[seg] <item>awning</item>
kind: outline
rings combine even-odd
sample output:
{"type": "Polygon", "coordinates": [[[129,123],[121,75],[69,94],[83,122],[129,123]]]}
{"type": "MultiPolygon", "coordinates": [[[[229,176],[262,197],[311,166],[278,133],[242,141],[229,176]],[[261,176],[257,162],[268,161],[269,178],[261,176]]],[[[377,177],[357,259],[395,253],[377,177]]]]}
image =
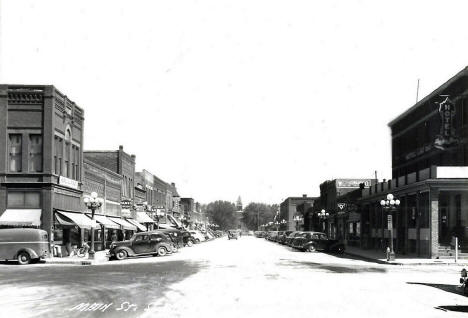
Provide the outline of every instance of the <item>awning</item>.
{"type": "Polygon", "coordinates": [[[6,209],[0,217],[0,225],[15,226],[34,226],[41,227],[41,215],[42,209],[6,209]]]}
{"type": "Polygon", "coordinates": [[[92,220],[83,213],[67,212],[59,210],[56,210],[56,211],[55,215],[58,222],[62,225],[73,226],[77,225],[79,227],[83,229],[90,229],[94,226],[92,220]]]}
{"type": "Polygon", "coordinates": [[[109,219],[118,224],[125,230],[137,231],[137,227],[134,225],[121,218],[109,217],[109,219]]]}
{"type": "Polygon", "coordinates": [[[137,221],[132,219],[126,219],[128,222],[136,226],[140,231],[145,231],[143,232],[147,231],[147,227],[141,224],[137,221]]]}
{"type": "Polygon", "coordinates": [[[136,212],[137,216],[136,220],[140,223],[155,223],[155,221],[148,216],[145,212],[136,212]]]}
{"type": "MultiPolygon", "coordinates": [[[[120,229],[120,226],[105,216],[101,215],[94,215],[95,220],[106,228],[111,229],[120,229]]],[[[90,213],[86,215],[89,217],[91,217],[90,213]]]]}

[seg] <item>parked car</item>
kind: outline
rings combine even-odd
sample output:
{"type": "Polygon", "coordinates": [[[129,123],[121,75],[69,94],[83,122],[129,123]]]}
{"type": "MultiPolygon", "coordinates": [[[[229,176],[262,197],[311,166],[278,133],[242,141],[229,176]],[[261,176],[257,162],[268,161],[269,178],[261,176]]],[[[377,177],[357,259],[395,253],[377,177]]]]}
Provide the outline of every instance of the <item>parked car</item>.
{"type": "Polygon", "coordinates": [[[268,234],[268,235],[267,239],[271,241],[275,241],[276,237],[278,236],[278,232],[276,231],[270,231],[268,234]]]}
{"type": "Polygon", "coordinates": [[[280,238],[279,236],[278,242],[281,244],[286,244],[286,241],[287,237],[294,231],[285,231],[281,236],[280,238]]]}
{"type": "Polygon", "coordinates": [[[191,234],[194,238],[196,243],[200,243],[201,242],[206,241],[205,235],[198,230],[191,230],[190,232],[191,234]]]}
{"type": "Polygon", "coordinates": [[[144,255],[163,256],[173,251],[173,243],[169,236],[168,236],[159,230],[153,231],[136,233],[128,240],[117,242],[113,242],[110,247],[109,254],[110,258],[114,258],[118,260],[122,260],[128,257],[140,256],[144,255]]]}
{"type": "Polygon", "coordinates": [[[345,245],[341,242],[337,240],[332,240],[327,237],[325,233],[317,232],[303,232],[293,240],[292,247],[304,251],[312,252],[319,251],[342,253],[345,251],[345,245]]]}
{"type": "Polygon", "coordinates": [[[38,229],[26,228],[12,228],[10,229],[0,229],[0,259],[9,261],[12,260],[16,260],[21,265],[25,265],[32,262],[36,262],[46,257],[50,254],[48,238],[48,235],[46,231],[38,229]]]}
{"type": "Polygon", "coordinates": [[[182,231],[175,228],[167,228],[165,229],[158,229],[158,231],[159,231],[169,236],[173,243],[176,248],[172,251],[176,252],[178,248],[182,247],[184,246],[183,237],[183,233],[182,231]]]}
{"type": "Polygon", "coordinates": [[[296,236],[300,235],[303,232],[301,231],[293,231],[293,232],[289,234],[289,235],[285,240],[285,244],[289,246],[291,246],[292,242],[296,236]]]}
{"type": "Polygon", "coordinates": [[[239,237],[239,231],[235,230],[229,230],[228,233],[228,238],[229,240],[234,239],[236,239],[236,241],[239,237]]]}

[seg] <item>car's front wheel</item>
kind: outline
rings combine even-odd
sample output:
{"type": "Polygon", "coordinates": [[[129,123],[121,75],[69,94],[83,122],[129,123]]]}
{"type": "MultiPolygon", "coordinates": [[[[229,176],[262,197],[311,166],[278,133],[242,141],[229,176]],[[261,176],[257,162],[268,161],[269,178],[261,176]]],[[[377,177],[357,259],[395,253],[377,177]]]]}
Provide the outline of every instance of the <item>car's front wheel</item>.
{"type": "Polygon", "coordinates": [[[124,250],[118,250],[120,251],[116,252],[115,257],[117,260],[124,260],[128,255],[126,251],[124,250]]]}
{"type": "Polygon", "coordinates": [[[166,248],[161,246],[162,247],[159,247],[157,251],[159,257],[160,256],[165,256],[167,254],[167,250],[166,248]]]}
{"type": "Polygon", "coordinates": [[[22,265],[26,265],[30,263],[31,262],[31,258],[28,252],[23,251],[23,252],[18,253],[17,258],[19,264],[22,265]]]}
{"type": "Polygon", "coordinates": [[[190,247],[194,246],[193,245],[193,244],[192,240],[188,240],[187,242],[187,246],[190,247]]]}
{"type": "Polygon", "coordinates": [[[316,247],[313,245],[309,245],[306,249],[307,252],[314,252],[316,251],[316,247]]]}

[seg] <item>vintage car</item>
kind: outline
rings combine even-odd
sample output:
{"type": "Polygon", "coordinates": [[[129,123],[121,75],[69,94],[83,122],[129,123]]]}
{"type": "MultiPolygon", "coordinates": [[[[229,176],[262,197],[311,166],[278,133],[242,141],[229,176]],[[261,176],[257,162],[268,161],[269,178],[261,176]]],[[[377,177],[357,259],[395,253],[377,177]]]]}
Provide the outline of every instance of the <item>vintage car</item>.
{"type": "Polygon", "coordinates": [[[183,231],[179,230],[175,228],[165,228],[164,229],[160,229],[156,230],[159,231],[167,235],[171,240],[174,244],[173,245],[173,252],[176,252],[178,247],[179,248],[184,246],[183,236],[183,231]]]}
{"type": "Polygon", "coordinates": [[[205,235],[198,230],[191,230],[190,232],[193,237],[194,237],[195,241],[195,243],[199,243],[203,241],[206,241],[205,235]]]}
{"type": "Polygon", "coordinates": [[[16,260],[21,265],[25,265],[32,262],[36,262],[47,257],[50,253],[49,248],[48,235],[46,231],[40,229],[26,228],[12,228],[10,229],[0,229],[0,260],[16,260]]]}
{"type": "Polygon", "coordinates": [[[291,246],[292,243],[296,236],[300,235],[303,232],[301,231],[294,231],[292,232],[286,237],[285,242],[286,245],[291,246]]]}
{"type": "Polygon", "coordinates": [[[278,238],[278,243],[283,244],[287,243],[286,242],[287,237],[294,231],[284,231],[278,238]]]}
{"type": "Polygon", "coordinates": [[[110,258],[114,258],[118,260],[122,260],[128,257],[148,255],[159,256],[163,256],[173,251],[173,243],[167,235],[160,231],[156,230],[157,231],[142,232],[135,234],[128,240],[112,243],[108,254],[110,258]]]}
{"type": "Polygon", "coordinates": [[[239,231],[235,230],[229,230],[228,233],[228,237],[229,241],[231,239],[236,239],[236,241],[239,237],[239,231]]]}
{"type": "Polygon", "coordinates": [[[296,236],[292,242],[292,247],[303,251],[313,252],[318,251],[341,253],[345,252],[345,247],[343,243],[337,240],[332,240],[327,237],[325,233],[317,232],[302,232],[300,235],[296,236]]]}

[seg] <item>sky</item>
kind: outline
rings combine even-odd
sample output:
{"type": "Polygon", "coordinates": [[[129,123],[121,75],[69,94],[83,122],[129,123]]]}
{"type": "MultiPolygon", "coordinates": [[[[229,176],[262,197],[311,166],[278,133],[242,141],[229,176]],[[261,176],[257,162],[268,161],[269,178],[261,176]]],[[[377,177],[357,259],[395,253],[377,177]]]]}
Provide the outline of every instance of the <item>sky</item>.
{"type": "Polygon", "coordinates": [[[159,1],[47,1],[0,0],[0,82],[8,84],[52,84],[85,110],[85,150],[117,150],[121,144],[126,152],[136,155],[137,170],[146,169],[167,182],[175,182],[180,195],[204,203],[219,200],[235,201],[240,195],[244,204],[251,202],[279,203],[289,196],[319,196],[319,183],[336,178],[373,178],[376,170],[379,179],[391,177],[391,156],[389,122],[415,103],[418,78],[420,82],[419,98],[424,97],[468,65],[468,29],[466,23],[467,1],[290,1],[223,0],[159,1]]]}

